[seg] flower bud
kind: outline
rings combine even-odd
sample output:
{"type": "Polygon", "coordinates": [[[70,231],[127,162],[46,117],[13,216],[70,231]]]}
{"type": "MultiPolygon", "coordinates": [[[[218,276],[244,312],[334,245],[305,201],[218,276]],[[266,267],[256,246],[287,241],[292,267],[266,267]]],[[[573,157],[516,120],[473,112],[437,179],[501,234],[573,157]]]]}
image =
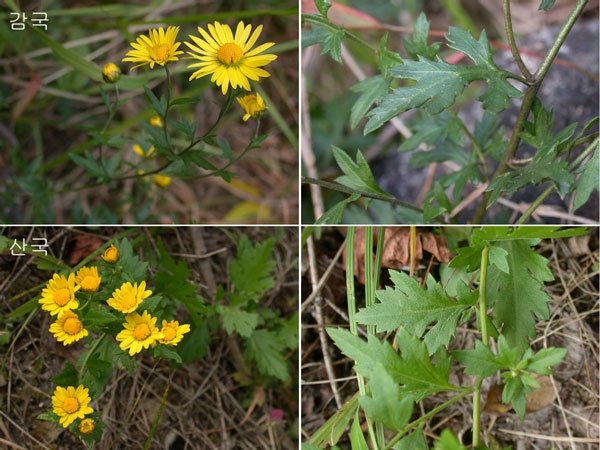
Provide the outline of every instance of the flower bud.
{"type": "Polygon", "coordinates": [[[111,244],[104,252],[102,256],[103,260],[109,263],[114,263],[118,260],[120,255],[119,251],[115,246],[111,244]]]}
{"type": "Polygon", "coordinates": [[[121,71],[119,67],[112,63],[106,63],[103,68],[103,78],[105,82],[113,84],[119,80],[121,75],[121,71]]]}

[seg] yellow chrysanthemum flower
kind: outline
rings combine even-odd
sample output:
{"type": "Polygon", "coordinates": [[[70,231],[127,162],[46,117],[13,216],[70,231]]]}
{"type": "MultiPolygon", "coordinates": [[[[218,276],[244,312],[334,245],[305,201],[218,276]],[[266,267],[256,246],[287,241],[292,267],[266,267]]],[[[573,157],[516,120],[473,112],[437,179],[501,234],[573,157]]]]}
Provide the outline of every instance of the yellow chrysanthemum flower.
{"type": "Polygon", "coordinates": [[[101,282],[101,277],[99,276],[97,267],[82,267],[77,273],[75,277],[75,283],[82,288],[80,290],[90,293],[96,292],[98,289],[101,282]]]}
{"type": "Polygon", "coordinates": [[[167,62],[174,61],[178,61],[177,55],[184,53],[177,50],[181,43],[175,41],[180,27],[169,26],[166,31],[161,27],[157,29],[151,29],[148,33],[149,36],[141,35],[130,45],[134,48],[126,54],[122,61],[141,63],[129,69],[131,70],[149,63],[151,69],[153,69],[155,63],[164,66],[167,62]]]}
{"type": "Polygon", "coordinates": [[[235,98],[243,109],[245,113],[243,117],[243,121],[246,122],[250,117],[258,118],[267,108],[259,93],[235,98]]]}
{"type": "Polygon", "coordinates": [[[114,291],[111,298],[107,300],[108,304],[115,309],[123,313],[129,313],[135,311],[142,301],[151,295],[152,291],[146,290],[146,284],[143,280],[138,287],[137,282],[132,285],[129,281],[125,283],[114,291]]]}
{"type": "Polygon", "coordinates": [[[133,150],[139,155],[143,157],[147,158],[151,157],[154,153],[155,152],[155,148],[156,147],[152,146],[146,151],[144,151],[142,147],[138,144],[134,144],[133,146],[133,150]]]}
{"type": "Polygon", "coordinates": [[[120,253],[118,249],[113,245],[111,244],[104,252],[102,256],[102,259],[107,262],[113,264],[119,259],[120,253]]]}
{"type": "Polygon", "coordinates": [[[190,325],[188,324],[179,325],[179,321],[174,321],[168,322],[164,319],[162,322],[161,334],[162,332],[164,336],[160,341],[160,343],[173,345],[177,345],[183,338],[184,334],[190,331],[190,325]]]}
{"type": "Polygon", "coordinates": [[[43,310],[48,311],[51,316],[56,315],[61,316],[64,312],[78,308],[78,303],[75,297],[75,292],[79,290],[81,286],[75,286],[75,277],[72,272],[68,278],[62,275],[54,274],[52,279],[47,283],[46,288],[42,290],[42,297],[39,301],[43,310]]]}
{"type": "Polygon", "coordinates": [[[169,186],[171,182],[171,177],[166,175],[156,174],[153,177],[153,179],[155,184],[162,188],[165,188],[169,186]]]}
{"type": "Polygon", "coordinates": [[[71,311],[65,311],[54,323],[50,325],[49,330],[55,337],[57,341],[62,342],[66,346],[78,341],[88,335],[88,331],[84,328],[82,323],[77,314],[71,311]]]}
{"type": "Polygon", "coordinates": [[[77,387],[69,386],[65,388],[57,386],[52,399],[53,412],[60,417],[59,423],[66,428],[75,420],[84,418],[85,415],[93,413],[93,409],[87,405],[92,400],[89,396],[89,390],[82,385],[77,387]]]}
{"type": "Polygon", "coordinates": [[[188,78],[191,80],[212,74],[211,81],[221,87],[224,96],[227,92],[229,84],[234,88],[241,87],[250,92],[251,88],[248,79],[257,81],[262,77],[270,77],[269,73],[261,68],[277,58],[275,54],[260,54],[275,44],[271,42],[260,45],[254,49],[251,48],[256,42],[262,30],[262,25],[259,25],[251,35],[251,25],[246,26],[241,21],[237,26],[234,37],[231,28],[227,25],[217,22],[208,25],[210,34],[200,27],[197,28],[203,39],[191,35],[189,36],[196,45],[186,42],[185,43],[192,52],[188,52],[191,58],[201,61],[190,65],[189,68],[200,68],[188,78]]]}
{"type": "Polygon", "coordinates": [[[153,317],[145,310],[142,315],[135,313],[128,314],[126,317],[126,323],[123,324],[124,329],[116,335],[116,340],[120,342],[120,348],[123,350],[129,350],[130,357],[139,352],[143,349],[147,349],[150,345],[154,346],[158,340],[162,339],[165,337],[156,326],[157,317],[153,317]]]}
{"type": "Polygon", "coordinates": [[[93,419],[89,418],[83,418],[85,419],[81,420],[78,427],[80,432],[85,435],[90,435],[88,434],[94,433],[93,432],[95,428],[95,422],[93,419]]]}

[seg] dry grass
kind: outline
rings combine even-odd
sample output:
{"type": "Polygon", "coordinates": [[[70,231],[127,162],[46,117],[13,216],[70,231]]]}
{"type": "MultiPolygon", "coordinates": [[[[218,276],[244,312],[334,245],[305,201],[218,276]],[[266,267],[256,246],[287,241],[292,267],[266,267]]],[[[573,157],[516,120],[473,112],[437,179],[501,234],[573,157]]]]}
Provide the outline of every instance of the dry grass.
{"type": "MultiPolygon", "coordinates": [[[[565,361],[555,368],[554,383],[558,396],[551,405],[536,412],[527,414],[523,422],[512,411],[498,417],[482,414],[482,427],[489,442],[494,442],[501,448],[511,445],[514,450],[536,449],[575,450],[598,450],[599,439],[598,412],[599,387],[598,322],[599,311],[597,262],[599,257],[597,232],[590,236],[565,240],[543,241],[538,250],[548,259],[556,280],[546,285],[546,291],[554,298],[550,305],[551,315],[550,320],[537,323],[537,337],[532,346],[538,350],[545,346],[566,347],[568,351],[565,361]]],[[[331,342],[322,342],[324,334],[319,334],[317,323],[321,322],[327,326],[347,326],[344,273],[340,261],[335,262],[334,255],[343,244],[341,236],[334,229],[326,229],[321,240],[316,243],[316,267],[320,277],[333,264],[333,270],[320,292],[321,301],[307,304],[302,319],[301,385],[302,389],[302,440],[307,439],[346,401],[358,391],[352,367],[353,362],[344,357],[331,342]],[[330,371],[323,357],[323,351],[328,356],[330,371]]],[[[450,428],[468,444],[472,418],[471,399],[467,397],[431,419],[425,424],[424,433],[431,442],[446,428],[450,428]]],[[[459,328],[452,344],[453,348],[473,348],[475,339],[474,324],[466,328],[459,328]]],[[[450,398],[451,394],[442,393],[428,398],[416,406],[413,419],[438,406],[450,398]]],[[[451,383],[470,385],[473,381],[457,364],[451,372],[451,383]]],[[[312,293],[307,273],[303,279],[303,301],[312,293]]],[[[491,382],[499,382],[495,379],[484,382],[484,397],[491,382]]],[[[350,448],[346,435],[341,442],[342,448],[350,448]]]]}
{"type": "MultiPolygon", "coordinates": [[[[157,450],[210,449],[297,449],[297,373],[292,373],[292,383],[243,384],[235,375],[240,372],[237,352],[243,352],[242,342],[220,330],[213,336],[204,358],[171,371],[166,363],[155,364],[149,355],[140,355],[134,374],[117,368],[101,396],[90,405],[100,411],[107,426],[97,449],[142,449],[149,434],[166,391],[166,401],[157,429],[148,448],[157,450]],[[269,421],[272,409],[283,409],[284,421],[269,421]]],[[[48,332],[49,318],[36,309],[31,315],[15,320],[4,320],[1,327],[11,333],[10,341],[0,346],[0,387],[0,448],[71,450],[86,448],[71,433],[52,423],[36,420],[37,416],[51,407],[50,397],[55,387],[50,378],[61,372],[65,362],[74,363],[84,348],[77,344],[67,348],[57,343],[48,332]]],[[[211,288],[228,280],[228,259],[235,255],[236,249],[227,233],[245,234],[255,243],[275,235],[277,241],[274,252],[276,286],[263,297],[264,306],[278,310],[285,318],[297,310],[297,286],[298,237],[296,228],[230,228],[225,232],[216,228],[137,228],[129,238],[145,240],[145,258],[152,256],[159,235],[173,259],[187,261],[200,295],[209,301],[215,293],[211,288]]],[[[0,254],[1,316],[4,317],[25,301],[37,296],[51,275],[50,271],[36,268],[36,258],[11,256],[0,254]]],[[[67,261],[74,237],[87,235],[106,240],[123,230],[104,228],[100,230],[81,228],[10,228],[4,233],[10,237],[47,236],[55,257],[67,261]]],[[[181,310],[181,320],[185,320],[186,312],[181,310]]]]}

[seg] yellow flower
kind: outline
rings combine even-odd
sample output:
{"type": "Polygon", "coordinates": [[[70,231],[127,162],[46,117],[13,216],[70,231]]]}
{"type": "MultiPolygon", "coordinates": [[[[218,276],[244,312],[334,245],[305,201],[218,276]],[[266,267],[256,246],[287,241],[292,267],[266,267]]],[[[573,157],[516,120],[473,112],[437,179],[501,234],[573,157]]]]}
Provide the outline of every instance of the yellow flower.
{"type": "Polygon", "coordinates": [[[108,63],[103,66],[103,78],[105,82],[110,83],[116,83],[120,79],[121,73],[120,68],[113,63],[108,63]]]}
{"type": "Polygon", "coordinates": [[[134,144],[133,146],[133,150],[140,156],[148,158],[153,155],[155,151],[155,147],[151,146],[147,151],[144,151],[142,147],[138,144],[134,144]]]}
{"type": "Polygon", "coordinates": [[[52,400],[53,412],[60,417],[59,423],[66,428],[75,420],[84,418],[85,415],[93,413],[93,409],[87,405],[92,400],[89,396],[89,389],[80,384],[77,388],[69,385],[66,389],[57,385],[52,400]]]}
{"type": "Polygon", "coordinates": [[[102,256],[103,260],[109,263],[115,263],[119,258],[120,253],[118,249],[113,245],[111,244],[104,252],[102,256]]]}
{"type": "Polygon", "coordinates": [[[251,118],[258,118],[267,108],[261,96],[257,92],[257,94],[248,95],[243,97],[237,97],[236,99],[245,112],[243,119],[244,122],[251,118]]]}
{"type": "Polygon", "coordinates": [[[179,321],[174,321],[168,322],[164,319],[162,322],[161,334],[162,332],[164,336],[160,341],[160,343],[173,345],[177,345],[182,339],[184,334],[190,331],[190,325],[188,324],[179,325],[179,321]]]}
{"type": "Polygon", "coordinates": [[[153,176],[154,183],[160,187],[165,188],[169,186],[171,182],[171,177],[166,175],[156,174],[153,176]]]}
{"type": "Polygon", "coordinates": [[[150,125],[157,128],[162,128],[163,124],[162,118],[161,117],[157,115],[153,115],[149,120],[150,125]]]}
{"type": "Polygon", "coordinates": [[[149,30],[149,37],[141,34],[134,43],[129,44],[134,48],[126,54],[122,61],[141,63],[129,69],[131,70],[149,63],[151,69],[153,69],[155,64],[163,65],[170,61],[178,61],[177,55],[184,53],[177,50],[181,43],[175,41],[180,27],[168,26],[166,33],[162,27],[149,30]]]}
{"type": "Polygon", "coordinates": [[[47,283],[46,288],[42,290],[42,297],[39,301],[43,309],[49,312],[51,316],[56,315],[59,317],[65,312],[78,307],[78,303],[75,297],[75,292],[79,290],[81,286],[75,286],[75,278],[72,272],[68,278],[62,275],[54,274],[52,279],[47,283]]]}
{"type": "Polygon", "coordinates": [[[133,285],[129,282],[122,284],[121,288],[117,288],[113,293],[111,297],[107,302],[110,306],[119,311],[125,313],[129,313],[135,311],[138,306],[142,303],[142,301],[151,295],[152,291],[146,290],[146,284],[143,280],[138,287],[137,282],[133,285]]]}
{"type": "Polygon", "coordinates": [[[239,22],[234,36],[229,26],[215,21],[214,25],[208,23],[210,34],[200,27],[197,28],[203,39],[191,35],[189,36],[196,45],[186,42],[185,43],[192,52],[188,52],[191,58],[201,61],[190,65],[189,68],[200,68],[189,77],[189,81],[211,74],[211,81],[221,87],[224,96],[227,92],[230,83],[234,90],[239,86],[250,92],[251,88],[248,79],[257,81],[262,77],[270,77],[269,73],[261,68],[277,58],[274,54],[260,54],[275,44],[271,42],[263,44],[252,50],[262,30],[262,25],[258,26],[250,37],[251,25],[245,26],[243,22],[239,22]]]}
{"type": "Polygon", "coordinates": [[[94,430],[95,428],[95,422],[93,419],[89,418],[84,418],[79,424],[79,430],[82,434],[87,435],[91,434],[94,430]]]}
{"type": "Polygon", "coordinates": [[[82,267],[77,273],[75,277],[75,283],[80,286],[82,291],[92,293],[98,290],[101,281],[101,277],[99,276],[97,267],[82,267]]]}
{"type": "Polygon", "coordinates": [[[57,341],[62,342],[66,346],[78,341],[88,335],[88,331],[84,328],[82,323],[76,314],[71,311],[65,311],[54,323],[50,325],[49,330],[55,337],[57,341]]]}
{"type": "Polygon", "coordinates": [[[120,348],[124,351],[128,349],[131,357],[143,349],[147,349],[150,345],[154,346],[158,340],[165,338],[156,325],[157,318],[149,315],[145,310],[142,315],[134,312],[126,316],[126,323],[123,324],[124,329],[116,335],[116,340],[120,342],[120,348]]]}

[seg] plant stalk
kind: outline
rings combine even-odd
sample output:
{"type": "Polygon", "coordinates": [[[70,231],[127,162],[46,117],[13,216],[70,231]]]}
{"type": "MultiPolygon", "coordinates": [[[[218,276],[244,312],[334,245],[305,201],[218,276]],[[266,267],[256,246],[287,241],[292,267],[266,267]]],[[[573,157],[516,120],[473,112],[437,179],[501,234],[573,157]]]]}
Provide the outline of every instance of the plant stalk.
{"type": "MultiPolygon", "coordinates": [[[[487,272],[489,257],[489,246],[485,246],[482,251],[480,264],[481,268],[480,274],[479,295],[479,312],[482,340],[483,344],[489,348],[489,337],[487,327],[487,272]]],[[[473,397],[473,446],[475,447],[480,444],[480,419],[481,397],[481,387],[483,379],[479,376],[476,381],[473,397]]]]}
{"type": "MultiPolygon", "coordinates": [[[[506,150],[502,160],[491,179],[491,182],[507,171],[508,163],[514,156],[521,141],[520,134],[523,128],[523,124],[527,119],[538,91],[547,73],[571,29],[589,0],[578,0],[576,5],[568,16],[567,20],[559,32],[540,66],[533,76],[532,84],[527,87],[524,97],[507,150],[506,150]]],[[[480,223],[485,215],[488,205],[486,205],[492,192],[486,192],[483,196],[478,208],[473,217],[472,223],[480,223]]],[[[505,12],[505,16],[510,15],[510,9],[509,0],[504,0],[505,12]]],[[[512,35],[512,28],[510,17],[506,21],[507,26],[510,25],[507,29],[507,35],[512,35]]],[[[513,53],[514,56],[516,49],[516,44],[513,53]]]]}

